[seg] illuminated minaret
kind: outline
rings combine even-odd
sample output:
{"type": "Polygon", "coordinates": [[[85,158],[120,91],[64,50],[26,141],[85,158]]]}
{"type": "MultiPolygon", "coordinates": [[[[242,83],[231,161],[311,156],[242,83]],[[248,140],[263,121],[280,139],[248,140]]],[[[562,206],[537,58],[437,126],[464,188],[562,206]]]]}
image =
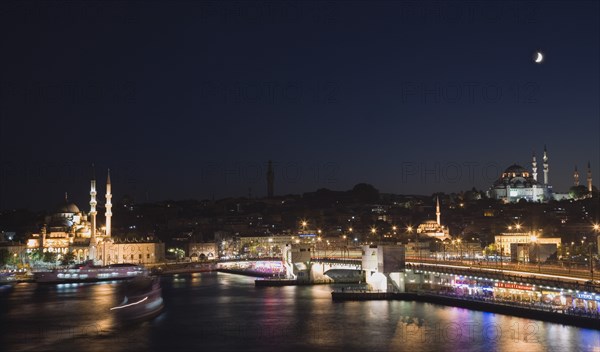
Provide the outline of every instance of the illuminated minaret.
{"type": "Polygon", "coordinates": [[[95,260],[96,230],[96,217],[97,213],[96,208],[97,203],[96,198],[96,185],[94,165],[92,163],[92,174],[90,196],[90,224],[91,228],[90,243],[90,248],[89,255],[90,259],[95,260]]]}
{"type": "Polygon", "coordinates": [[[106,202],[105,206],[106,210],[105,214],[106,218],[105,229],[106,227],[106,236],[109,237],[111,236],[111,221],[112,213],[111,211],[112,207],[111,198],[112,200],[111,186],[110,173],[110,169],[108,169],[107,181],[106,188],[106,202]]]}
{"type": "Polygon", "coordinates": [[[544,146],[543,163],[544,182],[544,185],[548,186],[548,176],[549,168],[547,152],[546,146],[544,146]]]}
{"type": "Polygon", "coordinates": [[[268,163],[267,178],[267,194],[268,198],[272,198],[274,194],[274,174],[271,161],[270,159],[268,163]]]}
{"type": "Polygon", "coordinates": [[[574,175],[573,173],[574,181],[574,186],[579,186],[579,175],[578,170],[576,165],[575,164],[574,175]]]}
{"type": "Polygon", "coordinates": [[[590,162],[588,160],[587,173],[587,180],[588,192],[592,193],[592,174],[590,162]]]}
{"type": "Polygon", "coordinates": [[[532,175],[534,180],[537,181],[537,163],[535,153],[534,151],[532,158],[532,175]]]}
{"type": "Polygon", "coordinates": [[[436,211],[437,225],[440,226],[441,226],[440,216],[441,216],[439,201],[439,197],[436,197],[436,211]]]}

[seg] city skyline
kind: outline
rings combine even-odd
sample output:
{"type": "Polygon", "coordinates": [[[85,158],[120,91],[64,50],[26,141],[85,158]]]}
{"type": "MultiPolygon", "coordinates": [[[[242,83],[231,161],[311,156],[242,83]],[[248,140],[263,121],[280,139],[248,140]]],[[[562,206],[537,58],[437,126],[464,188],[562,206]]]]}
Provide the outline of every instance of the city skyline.
{"type": "Polygon", "coordinates": [[[0,307],[0,339],[5,350],[187,351],[191,350],[242,351],[543,350],[599,350],[600,337],[600,1],[578,0],[485,1],[343,0],[214,0],[142,1],[0,0],[0,30],[4,34],[0,59],[0,307]]]}
{"type": "MultiPolygon", "coordinates": [[[[211,163],[202,175],[204,180],[208,180],[215,184],[219,182],[226,185],[230,182],[239,184],[239,193],[224,193],[214,192],[197,196],[192,192],[178,196],[166,194],[162,197],[156,192],[139,190],[139,175],[126,168],[125,173],[112,171],[112,178],[118,182],[116,201],[119,202],[125,197],[137,203],[189,200],[206,200],[232,198],[250,198],[255,199],[268,198],[269,186],[269,179],[273,180],[273,196],[300,195],[322,189],[328,189],[334,191],[348,191],[361,182],[374,186],[380,193],[427,196],[437,193],[447,194],[465,192],[473,189],[490,194],[499,178],[506,168],[516,164],[532,172],[531,160],[527,163],[514,162],[502,168],[496,163],[479,164],[475,162],[466,162],[462,164],[451,162],[444,164],[437,162],[431,165],[416,162],[404,163],[398,176],[398,190],[406,190],[406,192],[397,192],[380,188],[378,184],[363,180],[341,186],[339,181],[332,182],[314,183],[315,188],[302,189],[296,187],[302,171],[296,163],[284,164],[272,161],[273,171],[270,178],[268,174],[268,161],[260,165],[256,163],[240,164],[236,167],[222,170],[217,169],[218,163],[211,163]],[[412,182],[414,184],[429,184],[434,186],[429,193],[412,192],[405,185],[412,182]],[[464,179],[475,180],[479,177],[481,183],[490,182],[479,187],[475,182],[471,187],[458,188],[469,183],[461,183],[464,179]]],[[[2,202],[0,209],[11,209],[28,208],[34,210],[50,210],[64,202],[65,196],[78,205],[87,204],[89,196],[85,190],[91,180],[90,171],[93,166],[81,164],[66,165],[62,168],[49,164],[47,168],[35,172],[14,168],[4,175],[11,177],[25,176],[32,177],[29,181],[36,186],[55,190],[54,192],[44,192],[44,198],[20,199],[22,205],[8,206],[2,202]]],[[[570,178],[570,183],[563,187],[553,187],[553,193],[568,193],[570,188],[575,184],[574,169],[564,173],[570,178]]],[[[587,188],[588,167],[578,167],[578,182],[587,188]]],[[[311,173],[308,177],[316,181],[322,171],[316,165],[310,169],[311,173]]],[[[542,183],[541,154],[538,158],[538,177],[542,183]]],[[[549,185],[553,186],[554,173],[560,172],[551,167],[549,185]]],[[[98,174],[110,172],[110,168],[99,169],[94,166],[98,174]]],[[[334,170],[335,164],[329,163],[323,166],[328,170],[334,170]]],[[[594,188],[598,179],[591,167],[594,188]]],[[[106,188],[100,183],[98,191],[103,192],[106,188]]],[[[98,203],[103,208],[103,201],[98,203]]]]}
{"type": "Polygon", "coordinates": [[[89,164],[113,170],[116,198],[128,194],[141,201],[267,196],[267,161],[274,160],[274,195],[303,193],[321,188],[345,191],[358,183],[370,183],[383,193],[426,194],[476,189],[487,190],[505,168],[515,163],[529,169],[533,152],[539,159],[546,144],[550,161],[550,182],[556,192],[568,192],[576,165],[583,174],[589,160],[596,180],[600,175],[599,26],[595,19],[598,3],[537,2],[498,4],[488,7],[466,1],[449,6],[442,3],[382,2],[366,9],[358,3],[183,3],[173,4],[105,3],[92,8],[69,2],[48,6],[39,1],[7,7],[2,23],[17,34],[7,38],[8,55],[2,68],[0,124],[0,208],[51,208],[68,191],[78,203],[86,202],[76,194],[87,184],[89,164]],[[536,64],[536,52],[542,52],[545,60],[536,64]]]}

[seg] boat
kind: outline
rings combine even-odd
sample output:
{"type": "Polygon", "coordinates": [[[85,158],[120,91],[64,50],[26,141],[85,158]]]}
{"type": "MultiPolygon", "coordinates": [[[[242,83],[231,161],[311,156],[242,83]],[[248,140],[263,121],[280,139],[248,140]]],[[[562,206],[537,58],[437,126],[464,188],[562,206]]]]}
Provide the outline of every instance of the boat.
{"type": "Polygon", "coordinates": [[[34,272],[34,280],[39,283],[63,283],[88,282],[130,279],[135,277],[148,275],[147,269],[142,266],[134,264],[114,264],[103,266],[95,266],[91,260],[81,264],[77,264],[65,269],[55,269],[47,271],[38,271],[34,272]]]}
{"type": "Polygon", "coordinates": [[[184,264],[182,265],[174,264],[152,268],[151,272],[154,274],[159,275],[184,274],[187,273],[194,273],[209,272],[216,271],[217,266],[213,263],[195,263],[193,264],[184,264]]]}
{"type": "Polygon", "coordinates": [[[11,283],[16,281],[16,274],[13,272],[0,272],[0,284],[6,284],[11,283]]]}
{"type": "Polygon", "coordinates": [[[162,310],[164,306],[159,278],[147,276],[149,277],[139,277],[135,278],[124,285],[125,289],[125,296],[123,302],[119,305],[109,309],[115,316],[120,323],[126,323],[155,318],[162,310]]]}
{"type": "Polygon", "coordinates": [[[16,276],[14,272],[0,272],[0,293],[2,292],[6,292],[10,291],[13,287],[13,286],[16,281],[16,276]]]}

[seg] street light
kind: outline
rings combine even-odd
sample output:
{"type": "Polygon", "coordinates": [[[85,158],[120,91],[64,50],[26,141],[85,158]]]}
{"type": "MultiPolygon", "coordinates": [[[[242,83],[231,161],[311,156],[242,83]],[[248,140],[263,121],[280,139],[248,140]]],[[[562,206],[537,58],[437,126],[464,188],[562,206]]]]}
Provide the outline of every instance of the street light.
{"type": "MultiPolygon", "coordinates": [[[[418,233],[416,236],[416,242],[418,253],[418,257],[420,260],[420,251],[419,242],[418,233]]],[[[407,233],[409,234],[409,238],[411,233],[412,235],[413,228],[412,226],[408,226],[407,229],[407,233]]]]}
{"type": "Polygon", "coordinates": [[[370,231],[372,236],[375,237],[377,232],[377,231],[376,227],[371,227],[370,231]]]}
{"type": "Polygon", "coordinates": [[[443,260],[445,263],[446,259],[446,243],[443,239],[442,241],[443,249],[443,260]]]}
{"type": "Polygon", "coordinates": [[[302,231],[305,232],[306,228],[308,224],[309,223],[305,220],[303,220],[301,221],[302,231]]]}
{"type": "MultiPolygon", "coordinates": [[[[590,241],[589,247],[590,257],[590,271],[592,284],[593,284],[594,276],[593,265],[594,267],[594,261],[592,253],[593,253],[593,241],[590,241]]],[[[600,224],[594,222],[593,227],[592,227],[596,235],[596,239],[597,243],[599,243],[600,237],[599,238],[598,234],[600,231],[600,224]]]]}
{"type": "Polygon", "coordinates": [[[315,243],[315,245],[316,253],[315,253],[317,258],[321,258],[319,256],[319,250],[320,244],[322,240],[322,239],[319,235],[317,238],[317,243],[315,243]]]}
{"type": "Polygon", "coordinates": [[[534,245],[534,247],[536,251],[536,260],[538,264],[538,271],[541,272],[541,262],[540,257],[538,240],[537,236],[533,235],[532,237],[531,235],[531,241],[534,245]]]}

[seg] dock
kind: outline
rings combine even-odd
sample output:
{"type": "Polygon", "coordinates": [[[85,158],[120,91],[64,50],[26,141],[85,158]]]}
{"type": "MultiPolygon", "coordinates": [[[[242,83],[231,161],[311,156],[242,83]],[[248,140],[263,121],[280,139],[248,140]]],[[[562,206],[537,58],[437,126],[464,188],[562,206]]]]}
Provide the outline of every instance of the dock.
{"type": "Polygon", "coordinates": [[[506,303],[484,300],[476,300],[458,297],[454,297],[427,292],[382,292],[363,290],[349,290],[347,291],[332,291],[332,300],[337,302],[350,301],[391,300],[414,301],[482,311],[520,317],[530,319],[546,321],[559,324],[569,325],[591,329],[600,330],[600,318],[592,316],[577,314],[572,314],[558,310],[551,310],[540,308],[530,305],[517,305],[506,302],[506,303]]]}

